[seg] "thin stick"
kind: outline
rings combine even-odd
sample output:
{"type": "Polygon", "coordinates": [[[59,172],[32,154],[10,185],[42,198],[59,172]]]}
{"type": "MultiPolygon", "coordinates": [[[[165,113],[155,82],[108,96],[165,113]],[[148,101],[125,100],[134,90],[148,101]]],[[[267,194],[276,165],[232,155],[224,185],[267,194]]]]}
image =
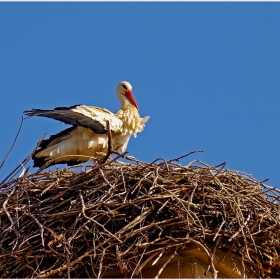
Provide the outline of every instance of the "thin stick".
{"type": "Polygon", "coordinates": [[[45,133],[43,137],[43,138],[40,139],[35,148],[19,165],[0,183],[0,187],[1,186],[10,178],[16,174],[17,174],[17,173],[20,168],[26,164],[33,155],[43,140],[43,139],[45,135],[45,133]]]}
{"type": "Polygon", "coordinates": [[[80,190],[79,191],[79,195],[81,200],[82,206],[82,211],[83,215],[86,219],[90,220],[94,223],[98,225],[106,232],[112,237],[115,239],[121,244],[123,243],[118,237],[114,235],[109,231],[101,224],[95,220],[90,217],[88,217],[85,213],[85,206],[83,197],[80,190]]]}
{"type": "Polygon", "coordinates": [[[158,279],[160,275],[166,266],[173,258],[177,253],[176,250],[177,252],[177,247],[175,251],[172,255],[169,256],[169,257],[166,262],[165,262],[161,268],[158,272],[156,276],[155,275],[155,279],[158,279]]]}
{"type": "Polygon", "coordinates": [[[14,146],[16,142],[22,127],[24,118],[22,115],[20,126],[14,140],[12,145],[10,149],[6,155],[3,161],[0,166],[0,170],[1,170],[8,157],[14,146]]]}
{"type": "Polygon", "coordinates": [[[101,160],[100,164],[104,164],[108,159],[112,153],[112,136],[110,128],[110,122],[108,121],[106,121],[106,126],[108,137],[108,148],[107,155],[101,160]]]}
{"type": "Polygon", "coordinates": [[[197,150],[193,151],[189,153],[184,155],[177,158],[175,158],[167,161],[170,162],[175,161],[179,161],[179,160],[188,156],[195,153],[201,153],[206,151],[204,150],[197,150]]]}
{"type": "Polygon", "coordinates": [[[16,185],[11,192],[7,197],[7,198],[4,202],[2,206],[4,211],[5,212],[7,216],[10,221],[11,224],[9,228],[7,229],[12,229],[12,228],[14,224],[14,222],[11,217],[6,207],[7,204],[10,197],[12,196],[16,189],[16,185]]]}

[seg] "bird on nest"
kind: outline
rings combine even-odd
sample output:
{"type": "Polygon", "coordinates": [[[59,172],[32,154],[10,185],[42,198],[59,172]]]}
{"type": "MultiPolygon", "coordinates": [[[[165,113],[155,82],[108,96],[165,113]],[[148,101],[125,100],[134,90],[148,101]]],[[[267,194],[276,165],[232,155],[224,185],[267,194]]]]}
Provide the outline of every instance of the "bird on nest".
{"type": "Polygon", "coordinates": [[[106,109],[93,106],[77,105],[69,107],[59,107],[49,110],[35,109],[24,111],[24,114],[29,117],[36,116],[51,118],[63,122],[72,126],[52,136],[48,139],[42,141],[32,157],[34,163],[34,167],[42,167],[46,162],[50,161],[48,166],[65,163],[69,166],[103,157],[108,153],[108,140],[107,123],[109,123],[111,134],[111,144],[112,150],[121,153],[125,152],[131,135],[135,136],[144,129],[145,124],[149,118],[149,116],[141,118],[138,112],[139,108],[132,93],[132,87],[129,82],[124,81],[119,83],[116,90],[117,96],[122,106],[115,114],[106,109]]]}

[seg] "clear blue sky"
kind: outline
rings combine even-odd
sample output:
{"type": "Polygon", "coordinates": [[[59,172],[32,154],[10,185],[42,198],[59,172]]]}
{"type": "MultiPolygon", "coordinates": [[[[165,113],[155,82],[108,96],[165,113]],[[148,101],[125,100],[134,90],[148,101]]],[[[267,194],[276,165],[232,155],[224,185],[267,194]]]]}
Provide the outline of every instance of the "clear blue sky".
{"type": "MultiPolygon", "coordinates": [[[[114,92],[119,81],[126,80],[130,82],[142,116],[151,115],[143,133],[138,134],[137,138],[131,138],[128,148],[129,154],[149,163],[159,157],[167,160],[203,148],[204,153],[191,156],[182,161],[183,165],[198,158],[210,165],[216,165],[226,160],[228,169],[239,170],[251,174],[260,181],[270,177],[269,185],[280,187],[280,110],[280,3],[85,3],[2,3],[0,5],[0,49],[1,137],[0,158],[1,162],[11,146],[20,123],[23,110],[34,108],[51,109],[58,106],[69,106],[75,104],[95,105],[115,111],[121,107],[114,92]]],[[[41,136],[47,131],[47,137],[66,128],[64,124],[48,119],[35,117],[25,120],[18,140],[4,167],[0,172],[0,180],[16,167],[33,149],[41,136]]]]}

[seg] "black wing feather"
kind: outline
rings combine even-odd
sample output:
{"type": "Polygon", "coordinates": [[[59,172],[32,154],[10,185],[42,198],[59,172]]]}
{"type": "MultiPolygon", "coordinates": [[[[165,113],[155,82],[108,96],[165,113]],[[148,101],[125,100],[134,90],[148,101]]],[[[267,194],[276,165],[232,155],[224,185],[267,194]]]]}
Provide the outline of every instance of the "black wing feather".
{"type": "Polygon", "coordinates": [[[69,124],[75,126],[80,126],[91,129],[94,132],[98,134],[103,134],[107,132],[107,131],[104,127],[104,126],[90,118],[88,118],[77,112],[70,110],[81,105],[73,105],[75,106],[67,107],[57,107],[52,110],[33,109],[24,111],[24,114],[29,117],[34,116],[46,117],[49,118],[64,122],[64,123],[69,124]]]}

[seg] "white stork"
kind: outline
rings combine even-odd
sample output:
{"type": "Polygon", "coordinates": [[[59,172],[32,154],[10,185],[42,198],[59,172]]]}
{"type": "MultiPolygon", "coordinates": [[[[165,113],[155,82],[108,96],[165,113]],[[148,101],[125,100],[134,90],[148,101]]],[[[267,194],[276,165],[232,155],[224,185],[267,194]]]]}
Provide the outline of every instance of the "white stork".
{"type": "Polygon", "coordinates": [[[127,81],[120,82],[116,90],[118,98],[122,106],[115,114],[105,109],[93,106],[77,105],[69,107],[58,107],[52,110],[33,109],[29,111],[24,111],[25,115],[29,116],[38,116],[50,118],[61,121],[72,126],[47,139],[42,141],[38,149],[33,156],[34,163],[34,167],[42,167],[47,161],[51,160],[50,165],[66,163],[72,165],[102,157],[108,152],[108,135],[106,127],[106,121],[109,121],[111,133],[112,149],[122,154],[126,149],[127,145],[131,135],[136,136],[137,133],[142,131],[149,117],[141,118],[138,112],[138,106],[132,93],[132,86],[127,81]]]}

